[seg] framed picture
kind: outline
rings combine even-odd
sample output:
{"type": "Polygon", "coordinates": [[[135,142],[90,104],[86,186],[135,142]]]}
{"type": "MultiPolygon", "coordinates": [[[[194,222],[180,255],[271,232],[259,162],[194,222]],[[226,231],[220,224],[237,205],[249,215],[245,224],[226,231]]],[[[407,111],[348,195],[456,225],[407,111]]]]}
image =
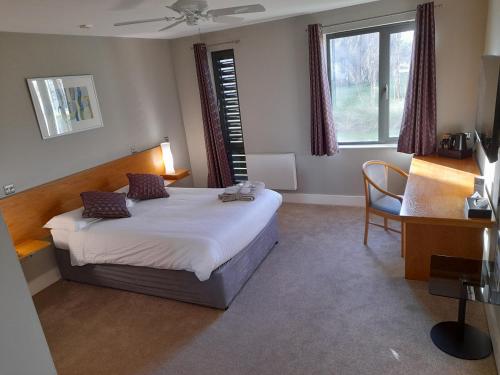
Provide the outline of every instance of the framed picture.
{"type": "Polygon", "coordinates": [[[92,129],[103,127],[102,119],[96,92],[92,75],[84,75],[80,76],[72,76],[37,78],[27,79],[28,85],[43,140],[60,136],[92,129]]]}

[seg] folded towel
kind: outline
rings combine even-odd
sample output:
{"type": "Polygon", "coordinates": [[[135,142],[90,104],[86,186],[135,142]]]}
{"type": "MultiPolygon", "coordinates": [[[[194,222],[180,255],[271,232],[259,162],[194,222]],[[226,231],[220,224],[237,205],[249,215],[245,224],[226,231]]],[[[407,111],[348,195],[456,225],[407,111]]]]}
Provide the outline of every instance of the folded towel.
{"type": "Polygon", "coordinates": [[[227,202],[239,200],[242,201],[253,201],[259,193],[265,189],[265,184],[262,182],[256,182],[246,181],[233,186],[227,187],[223,193],[219,195],[219,199],[223,202],[227,202]]]}

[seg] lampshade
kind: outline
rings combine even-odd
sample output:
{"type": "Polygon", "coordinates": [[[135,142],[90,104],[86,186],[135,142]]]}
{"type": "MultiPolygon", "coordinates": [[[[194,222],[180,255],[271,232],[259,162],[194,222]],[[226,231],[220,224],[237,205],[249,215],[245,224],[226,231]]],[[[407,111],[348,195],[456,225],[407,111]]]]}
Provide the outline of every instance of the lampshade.
{"type": "Polygon", "coordinates": [[[166,141],[168,142],[165,142],[161,143],[161,147],[163,158],[165,169],[165,174],[175,174],[174,163],[173,156],[171,151],[170,142],[166,141]]]}

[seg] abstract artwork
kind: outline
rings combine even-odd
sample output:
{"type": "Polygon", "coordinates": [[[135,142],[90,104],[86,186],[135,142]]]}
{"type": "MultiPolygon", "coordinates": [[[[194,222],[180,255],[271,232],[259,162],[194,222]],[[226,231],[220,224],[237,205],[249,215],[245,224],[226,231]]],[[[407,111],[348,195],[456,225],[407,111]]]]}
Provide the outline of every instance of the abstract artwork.
{"type": "Polygon", "coordinates": [[[36,78],[27,80],[42,137],[46,139],[87,130],[98,128],[103,126],[101,115],[94,84],[93,76],[89,75],[83,76],[72,76],[58,77],[36,78]]]}

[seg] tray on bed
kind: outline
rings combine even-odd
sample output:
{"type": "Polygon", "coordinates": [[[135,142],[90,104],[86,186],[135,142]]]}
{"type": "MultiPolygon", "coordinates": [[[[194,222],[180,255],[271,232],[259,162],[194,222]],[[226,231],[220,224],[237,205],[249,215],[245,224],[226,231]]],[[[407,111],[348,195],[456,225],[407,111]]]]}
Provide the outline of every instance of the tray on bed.
{"type": "Polygon", "coordinates": [[[278,241],[277,215],[274,215],[257,237],[248,245],[231,259],[212,272],[209,279],[202,282],[191,272],[122,265],[106,264],[88,264],[84,266],[71,266],[69,250],[56,249],[56,258],[61,274],[64,279],[151,295],[166,298],[222,309],[227,309],[233,300],[244,285],[278,241]]]}

